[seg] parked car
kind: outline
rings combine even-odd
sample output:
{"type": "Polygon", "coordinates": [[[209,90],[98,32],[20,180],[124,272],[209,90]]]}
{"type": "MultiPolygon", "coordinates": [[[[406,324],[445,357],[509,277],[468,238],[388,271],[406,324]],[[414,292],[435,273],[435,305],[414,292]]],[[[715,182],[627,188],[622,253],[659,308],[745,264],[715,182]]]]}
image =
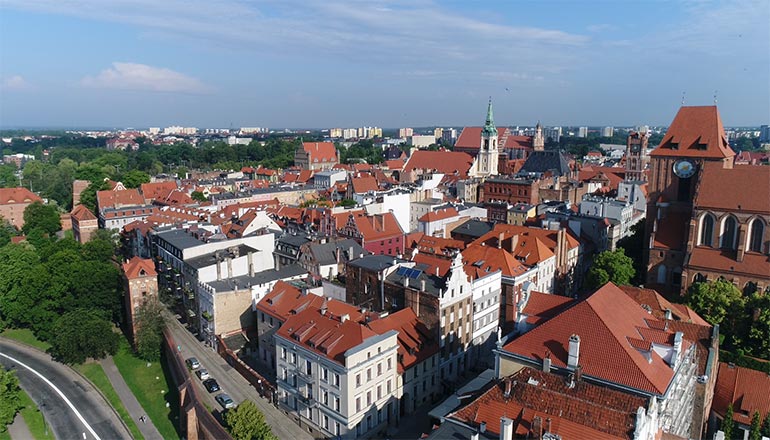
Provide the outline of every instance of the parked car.
{"type": "Polygon", "coordinates": [[[230,396],[225,393],[221,393],[215,397],[215,399],[223,408],[228,409],[234,408],[236,406],[235,403],[230,396]]]}
{"type": "Polygon", "coordinates": [[[188,367],[192,370],[196,370],[200,367],[200,363],[199,362],[195,357],[192,357],[185,360],[188,367]]]}
{"type": "Polygon", "coordinates": [[[206,389],[209,393],[215,392],[220,390],[220,387],[215,379],[211,378],[208,379],[203,381],[203,384],[206,389]]]}
{"type": "Polygon", "coordinates": [[[202,381],[210,378],[209,372],[205,368],[201,368],[196,371],[196,375],[200,378],[198,379],[202,380],[202,381]]]}

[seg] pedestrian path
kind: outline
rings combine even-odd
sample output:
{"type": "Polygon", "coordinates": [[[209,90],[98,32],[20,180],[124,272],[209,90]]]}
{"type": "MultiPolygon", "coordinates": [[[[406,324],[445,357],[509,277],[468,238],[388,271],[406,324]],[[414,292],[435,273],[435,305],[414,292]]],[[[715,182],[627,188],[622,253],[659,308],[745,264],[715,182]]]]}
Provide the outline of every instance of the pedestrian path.
{"type": "Polygon", "coordinates": [[[13,422],[8,427],[8,432],[12,440],[23,440],[34,439],[26,423],[21,414],[22,413],[17,413],[13,422]]]}
{"type": "Polygon", "coordinates": [[[132,419],[134,420],[145,439],[149,440],[162,439],[161,435],[151,420],[144,411],[117,368],[111,356],[101,359],[101,364],[104,371],[132,419]]]}

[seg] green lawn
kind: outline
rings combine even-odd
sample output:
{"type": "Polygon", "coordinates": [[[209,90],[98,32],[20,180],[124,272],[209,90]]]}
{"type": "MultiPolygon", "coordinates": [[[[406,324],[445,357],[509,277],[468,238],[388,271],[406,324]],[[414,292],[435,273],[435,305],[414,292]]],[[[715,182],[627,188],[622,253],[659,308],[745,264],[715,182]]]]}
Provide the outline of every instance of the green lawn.
{"type": "Polygon", "coordinates": [[[178,423],[178,393],[169,372],[162,366],[163,361],[151,363],[148,368],[147,362],[134,356],[127,341],[123,338],[119,351],[113,358],[118,369],[129,387],[163,437],[168,439],[181,437],[177,431],[178,423]],[[169,408],[165,407],[168,402],[169,408]]]}
{"type": "Polygon", "coordinates": [[[1,336],[21,342],[39,349],[40,351],[45,351],[52,346],[48,343],[43,341],[38,340],[34,335],[32,331],[28,329],[7,329],[0,334],[1,336]]]}
{"type": "Polygon", "coordinates": [[[133,437],[138,440],[144,438],[138,428],[138,427],[127,411],[101,366],[99,363],[90,363],[86,364],[78,365],[74,367],[99,389],[122,419],[129,429],[133,437]]]}
{"type": "Polygon", "coordinates": [[[39,411],[37,406],[27,394],[26,392],[21,392],[22,403],[24,404],[25,408],[21,410],[21,414],[31,433],[34,439],[53,439],[54,437],[52,433],[47,430],[46,424],[43,416],[39,411]]]}

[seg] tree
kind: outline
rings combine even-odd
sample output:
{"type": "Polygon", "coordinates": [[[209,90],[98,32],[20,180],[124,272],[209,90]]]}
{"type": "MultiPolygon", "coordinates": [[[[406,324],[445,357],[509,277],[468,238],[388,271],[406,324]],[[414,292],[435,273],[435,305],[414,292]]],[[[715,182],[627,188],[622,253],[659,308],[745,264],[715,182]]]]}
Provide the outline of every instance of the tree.
{"type": "Polygon", "coordinates": [[[747,333],[744,338],[740,338],[745,341],[743,347],[747,354],[765,359],[770,360],[770,295],[755,292],[747,299],[746,318],[740,321],[745,323],[744,328],[748,326],[747,333]]]}
{"type": "Polygon", "coordinates": [[[225,419],[230,433],[235,440],[277,440],[277,436],[273,434],[262,413],[252,401],[245,401],[236,408],[231,410],[226,414],[225,419]]]}
{"type": "Polygon", "coordinates": [[[356,205],[356,203],[354,200],[350,199],[344,199],[339,202],[339,204],[340,206],[348,208],[348,207],[352,207],[356,205]]]}
{"type": "Polygon", "coordinates": [[[723,420],[721,424],[720,429],[724,434],[724,439],[732,439],[733,437],[734,422],[733,419],[733,406],[731,402],[728,407],[723,420]]]}
{"type": "Polygon", "coordinates": [[[21,390],[18,384],[18,379],[14,371],[6,371],[0,367],[0,432],[5,432],[7,428],[13,421],[16,415],[24,406],[21,399],[21,390]]]}
{"type": "Polygon", "coordinates": [[[766,437],[770,437],[770,410],[765,416],[761,429],[761,434],[766,437]]]}
{"type": "Polygon", "coordinates": [[[99,359],[117,353],[119,336],[113,332],[111,323],[102,317],[100,313],[95,310],[79,309],[66,313],[56,320],[54,327],[54,336],[51,341],[52,346],[50,350],[55,358],[66,364],[82,363],[89,358],[99,359]]]}
{"type": "Polygon", "coordinates": [[[151,297],[140,305],[136,313],[136,319],[135,323],[136,327],[135,344],[137,355],[141,358],[148,361],[155,361],[160,360],[162,340],[162,334],[165,323],[164,318],[162,313],[163,307],[157,298],[151,297]]]}
{"type": "Polygon", "coordinates": [[[635,284],[642,284],[644,281],[644,275],[646,268],[646,262],[643,257],[643,252],[645,244],[644,236],[646,220],[644,219],[631,226],[632,235],[618,241],[618,247],[623,249],[626,255],[632,259],[634,263],[635,275],[632,281],[635,284]]]}
{"type": "Polygon", "coordinates": [[[105,180],[96,180],[91,183],[86,189],[82,191],[80,199],[81,203],[85,206],[92,212],[97,213],[96,209],[97,207],[96,192],[103,190],[109,190],[109,183],[105,180]]]}
{"type": "Polygon", "coordinates": [[[693,284],[688,291],[686,299],[688,305],[697,313],[712,325],[721,325],[728,315],[733,314],[743,309],[743,296],[739,289],[731,283],[723,279],[719,279],[715,281],[701,282],[693,284]]]}
{"type": "Polygon", "coordinates": [[[626,256],[623,249],[620,248],[614,251],[604,251],[597,256],[587,274],[587,286],[592,289],[599,288],[608,282],[612,282],[617,285],[628,285],[635,274],[632,259],[626,256]]]}
{"type": "Polygon", "coordinates": [[[761,430],[761,417],[759,412],[755,411],[752,416],[749,433],[749,440],[761,440],[762,435],[761,430]]]}
{"type": "Polygon", "coordinates": [[[60,216],[56,207],[52,205],[45,205],[40,202],[35,202],[26,207],[24,214],[24,225],[22,229],[25,234],[36,228],[44,233],[52,235],[61,229],[61,225],[60,216]]]}
{"type": "Polygon", "coordinates": [[[194,200],[201,202],[206,202],[207,200],[206,196],[202,192],[198,191],[193,191],[191,194],[191,198],[194,200]]]}
{"type": "Polygon", "coordinates": [[[126,188],[138,188],[141,184],[150,182],[150,176],[145,172],[137,170],[132,170],[127,172],[122,176],[121,180],[126,188]]]}
{"type": "Polygon", "coordinates": [[[10,242],[12,237],[17,236],[18,234],[14,226],[0,215],[0,247],[4,246],[10,242]]]}

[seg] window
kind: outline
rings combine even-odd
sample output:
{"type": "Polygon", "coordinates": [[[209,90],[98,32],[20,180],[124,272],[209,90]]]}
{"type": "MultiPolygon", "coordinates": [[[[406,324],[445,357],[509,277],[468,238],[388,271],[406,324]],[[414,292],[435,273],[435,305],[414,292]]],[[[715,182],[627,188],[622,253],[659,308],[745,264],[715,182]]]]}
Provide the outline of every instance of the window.
{"type": "Polygon", "coordinates": [[[762,220],[758,219],[754,219],[751,225],[750,232],[750,236],[748,250],[755,252],[762,252],[762,246],[764,231],[764,225],[762,220]]]}
{"type": "Polygon", "coordinates": [[[328,369],[324,367],[322,370],[322,380],[328,382],[328,369]]]}
{"type": "Polygon", "coordinates": [[[329,398],[328,393],[326,390],[322,390],[322,400],[324,405],[328,405],[329,403],[329,398]]]}
{"type": "Polygon", "coordinates": [[[390,370],[392,369],[392,358],[388,358],[387,361],[387,369],[390,370]]]}
{"type": "Polygon", "coordinates": [[[371,400],[371,390],[368,390],[366,394],[366,402],[367,406],[370,406],[372,401],[371,400]]]}
{"type": "Polygon", "coordinates": [[[358,374],[356,374],[356,385],[357,387],[361,385],[361,377],[360,373],[358,374]]]}
{"type": "Polygon", "coordinates": [[[377,372],[378,376],[382,374],[382,363],[378,363],[377,366],[377,372]]]}
{"type": "Polygon", "coordinates": [[[335,422],[335,435],[339,435],[340,433],[340,426],[339,422],[335,422]]]}
{"type": "Polygon", "coordinates": [[[386,390],[389,395],[391,392],[391,380],[389,379],[386,384],[386,390]]]}
{"type": "Polygon", "coordinates": [[[720,246],[723,249],[728,249],[733,250],[736,248],[737,228],[738,227],[736,219],[733,216],[729,216],[723,221],[722,234],[720,246]]]}
{"type": "Polygon", "coordinates": [[[381,385],[378,385],[377,388],[377,398],[378,400],[382,398],[382,392],[381,385]]]}
{"type": "Polygon", "coordinates": [[[324,429],[329,429],[329,419],[327,415],[323,415],[323,425],[324,429]]]}
{"type": "Polygon", "coordinates": [[[334,373],[334,383],[333,381],[334,386],[339,387],[340,383],[340,377],[338,373],[334,373]]]}
{"type": "Polygon", "coordinates": [[[334,396],[334,410],[339,412],[340,410],[340,399],[338,396],[334,396]]]}
{"type": "Polygon", "coordinates": [[[260,312],[261,322],[264,323],[265,321],[265,317],[264,313],[260,312]]]}
{"type": "Polygon", "coordinates": [[[306,366],[305,370],[306,374],[311,375],[312,373],[312,364],[310,360],[306,360],[306,366]]]}
{"type": "Polygon", "coordinates": [[[714,223],[714,218],[711,214],[707,214],[701,219],[700,237],[699,244],[706,246],[712,246],[714,223]]]}
{"type": "Polygon", "coordinates": [[[367,382],[372,380],[372,377],[371,368],[368,368],[367,371],[367,382]]]}
{"type": "Polygon", "coordinates": [[[285,347],[281,347],[281,358],[282,360],[286,360],[287,358],[287,351],[285,347]]]}
{"type": "Polygon", "coordinates": [[[360,412],[361,410],[361,397],[359,396],[360,397],[356,397],[356,412],[360,412]]]}

